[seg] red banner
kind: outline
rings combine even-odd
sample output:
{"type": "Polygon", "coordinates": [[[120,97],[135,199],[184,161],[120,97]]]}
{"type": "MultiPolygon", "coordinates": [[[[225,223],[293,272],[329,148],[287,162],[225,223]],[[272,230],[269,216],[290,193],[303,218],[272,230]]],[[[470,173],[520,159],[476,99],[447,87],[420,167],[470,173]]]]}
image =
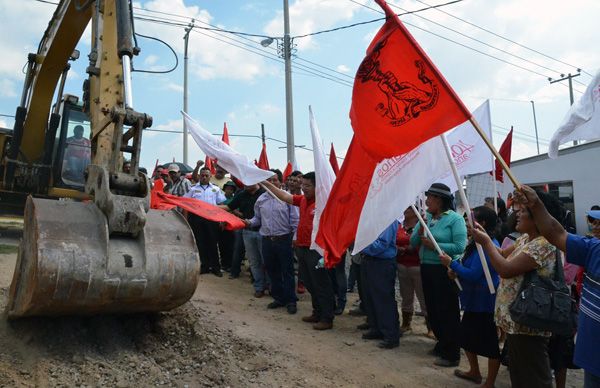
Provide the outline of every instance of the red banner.
{"type": "Polygon", "coordinates": [[[245,228],[245,224],[241,219],[230,213],[218,207],[197,199],[192,198],[180,197],[162,192],[164,184],[161,180],[155,180],[151,195],[151,208],[159,210],[168,210],[179,207],[208,220],[223,223],[226,230],[235,230],[245,228]]]}

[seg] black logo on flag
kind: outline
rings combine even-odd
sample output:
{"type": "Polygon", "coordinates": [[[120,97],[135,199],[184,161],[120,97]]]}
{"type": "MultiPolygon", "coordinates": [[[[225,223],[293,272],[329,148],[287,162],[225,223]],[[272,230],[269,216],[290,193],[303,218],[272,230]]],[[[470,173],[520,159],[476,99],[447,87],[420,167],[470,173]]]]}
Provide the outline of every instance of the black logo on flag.
{"type": "Polygon", "coordinates": [[[387,39],[385,39],[376,46],[371,54],[365,58],[358,69],[357,76],[362,83],[367,82],[374,81],[387,98],[387,102],[378,102],[375,108],[381,116],[390,119],[390,125],[395,126],[400,126],[419,116],[421,112],[432,109],[437,103],[439,96],[439,91],[438,87],[431,79],[427,77],[425,65],[422,60],[416,60],[414,64],[418,72],[417,76],[422,84],[420,88],[407,81],[399,81],[395,74],[390,71],[382,71],[379,59],[381,53],[381,49],[385,46],[387,39]]]}

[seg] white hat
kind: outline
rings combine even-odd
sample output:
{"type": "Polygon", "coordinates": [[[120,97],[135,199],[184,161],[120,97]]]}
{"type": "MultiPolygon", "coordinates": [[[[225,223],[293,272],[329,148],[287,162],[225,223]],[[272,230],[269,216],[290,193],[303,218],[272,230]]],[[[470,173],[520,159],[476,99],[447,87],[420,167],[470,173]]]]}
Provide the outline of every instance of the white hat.
{"type": "Polygon", "coordinates": [[[180,170],[179,166],[176,164],[174,163],[169,165],[168,170],[170,172],[179,172],[180,170]]]}

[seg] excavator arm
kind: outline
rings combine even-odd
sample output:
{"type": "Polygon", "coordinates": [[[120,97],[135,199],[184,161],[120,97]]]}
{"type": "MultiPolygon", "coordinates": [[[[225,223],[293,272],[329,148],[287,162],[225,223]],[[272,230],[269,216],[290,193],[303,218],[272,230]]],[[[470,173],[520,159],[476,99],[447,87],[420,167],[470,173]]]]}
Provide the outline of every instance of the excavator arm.
{"type": "Polygon", "coordinates": [[[35,315],[84,314],[160,311],[173,308],[187,301],[194,292],[198,280],[199,258],[194,238],[185,219],[176,211],[163,212],[150,209],[150,183],[146,176],[138,172],[143,129],[152,125],[152,116],[134,110],[131,80],[131,62],[137,50],[133,45],[133,20],[129,0],[64,0],[59,3],[36,54],[30,54],[25,83],[9,151],[6,158],[4,185],[13,189],[30,189],[32,194],[40,193],[51,181],[49,163],[60,115],[58,109],[50,113],[52,100],[58,84],[58,96],[62,95],[70,57],[90,20],[92,29],[91,51],[89,55],[88,78],[84,84],[84,108],[91,122],[91,162],[85,170],[85,191],[92,200],[87,202],[59,201],[29,196],[25,207],[24,231],[9,297],[8,314],[10,318],[35,315]],[[122,172],[123,154],[128,154],[131,161],[131,172],[122,172]]]}

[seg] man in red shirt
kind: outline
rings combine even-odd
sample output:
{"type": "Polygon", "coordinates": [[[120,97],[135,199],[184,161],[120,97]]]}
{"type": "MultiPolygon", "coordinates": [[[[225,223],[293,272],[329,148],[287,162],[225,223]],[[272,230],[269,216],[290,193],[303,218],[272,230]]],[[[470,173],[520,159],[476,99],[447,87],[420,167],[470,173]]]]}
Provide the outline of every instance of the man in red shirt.
{"type": "Polygon", "coordinates": [[[333,327],[335,302],[332,284],[327,270],[319,265],[320,255],[317,251],[310,249],[315,209],[315,175],[313,171],[302,176],[301,188],[304,195],[293,195],[276,187],[266,180],[263,184],[274,194],[283,201],[298,207],[301,211],[297,231],[296,252],[299,262],[300,276],[303,280],[311,296],[313,311],[311,315],[302,318],[303,322],[314,323],[313,330],[327,330],[333,327]]]}

